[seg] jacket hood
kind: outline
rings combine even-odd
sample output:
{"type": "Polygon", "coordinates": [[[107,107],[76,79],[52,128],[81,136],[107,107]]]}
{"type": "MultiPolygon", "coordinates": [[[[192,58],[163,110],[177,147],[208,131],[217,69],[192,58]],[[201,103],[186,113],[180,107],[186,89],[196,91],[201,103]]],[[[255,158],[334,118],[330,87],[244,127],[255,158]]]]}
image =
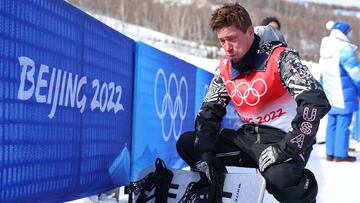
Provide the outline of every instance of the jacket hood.
{"type": "Polygon", "coordinates": [[[337,53],[343,48],[349,46],[356,50],[357,46],[354,45],[350,43],[349,39],[339,30],[335,29],[331,30],[331,31],[329,36],[323,38],[321,43],[320,52],[320,57],[328,57],[332,56],[337,53]]]}
{"type": "Polygon", "coordinates": [[[281,43],[286,44],[284,37],[281,32],[271,26],[272,25],[269,25],[265,26],[258,26],[254,28],[255,32],[260,38],[260,45],[267,43],[276,41],[281,43]]]}

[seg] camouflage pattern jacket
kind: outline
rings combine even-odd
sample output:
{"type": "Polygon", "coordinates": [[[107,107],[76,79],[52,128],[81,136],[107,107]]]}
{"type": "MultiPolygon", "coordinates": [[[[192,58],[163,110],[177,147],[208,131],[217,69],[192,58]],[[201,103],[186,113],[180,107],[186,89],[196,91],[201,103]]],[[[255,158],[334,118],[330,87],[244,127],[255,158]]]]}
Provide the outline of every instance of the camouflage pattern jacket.
{"type": "Polygon", "coordinates": [[[204,152],[215,152],[215,144],[220,131],[222,118],[226,113],[226,107],[230,100],[232,100],[244,124],[249,123],[260,127],[265,125],[278,128],[284,131],[285,136],[279,144],[280,148],[289,156],[297,156],[314,143],[316,133],[322,117],[330,110],[330,106],[325,94],[319,82],[313,78],[307,66],[303,65],[297,52],[286,47],[286,44],[277,41],[265,42],[259,36],[255,35],[255,39],[253,44],[249,51],[240,62],[236,63],[225,57],[223,57],[211,82],[209,90],[197,115],[195,126],[196,135],[195,146],[195,150],[200,154],[204,152]],[[274,52],[278,49],[277,53],[274,52]]]}

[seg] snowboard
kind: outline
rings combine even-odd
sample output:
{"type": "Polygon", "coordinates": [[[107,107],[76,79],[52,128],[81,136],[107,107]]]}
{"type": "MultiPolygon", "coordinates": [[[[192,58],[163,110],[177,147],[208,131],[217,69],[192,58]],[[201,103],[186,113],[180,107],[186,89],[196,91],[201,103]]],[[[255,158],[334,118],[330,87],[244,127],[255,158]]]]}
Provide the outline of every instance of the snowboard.
{"type": "MultiPolygon", "coordinates": [[[[265,179],[258,173],[226,173],[225,176],[222,199],[223,203],[242,203],[247,202],[258,203],[262,203],[265,191],[265,185],[266,187],[265,179]]],[[[200,180],[199,173],[192,171],[167,168],[173,172],[173,177],[168,192],[167,199],[167,203],[178,203],[185,193],[188,187],[192,182],[196,182],[200,180]]],[[[155,203],[155,197],[153,194],[155,190],[149,192],[148,196],[147,203],[155,203]]],[[[154,171],[153,167],[145,169],[140,173],[140,177],[144,177],[150,172],[154,171]]],[[[133,203],[137,201],[138,196],[134,195],[133,203]]]]}

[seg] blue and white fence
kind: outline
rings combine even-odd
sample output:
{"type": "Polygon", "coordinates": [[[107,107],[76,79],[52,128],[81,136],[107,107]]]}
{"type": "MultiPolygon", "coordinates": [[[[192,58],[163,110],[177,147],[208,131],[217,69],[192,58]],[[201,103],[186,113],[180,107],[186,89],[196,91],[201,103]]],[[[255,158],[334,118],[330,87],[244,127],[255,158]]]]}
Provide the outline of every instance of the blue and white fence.
{"type": "Polygon", "coordinates": [[[153,165],[156,157],[162,158],[169,167],[180,168],[185,165],[178,155],[175,146],[177,139],[181,133],[194,129],[194,119],[212,76],[207,72],[141,42],[136,43],[131,39],[112,29],[63,1],[15,0],[1,0],[0,5],[0,202],[61,202],[97,194],[124,185],[138,178],[139,171],[148,166],[153,165]]]}
{"type": "Polygon", "coordinates": [[[0,140],[0,202],[59,202],[95,194],[128,183],[130,174],[131,126],[135,42],[62,1],[47,1],[3,0],[0,3],[0,140]],[[121,172],[122,176],[116,176],[121,172]]]}
{"type": "Polygon", "coordinates": [[[161,157],[169,167],[181,168],[184,164],[176,152],[176,141],[181,134],[194,128],[195,81],[196,75],[196,67],[161,51],[140,42],[136,44],[136,61],[134,99],[135,97],[133,120],[132,155],[132,180],[137,180],[140,171],[146,167],[154,165],[156,157],[161,157]]]}

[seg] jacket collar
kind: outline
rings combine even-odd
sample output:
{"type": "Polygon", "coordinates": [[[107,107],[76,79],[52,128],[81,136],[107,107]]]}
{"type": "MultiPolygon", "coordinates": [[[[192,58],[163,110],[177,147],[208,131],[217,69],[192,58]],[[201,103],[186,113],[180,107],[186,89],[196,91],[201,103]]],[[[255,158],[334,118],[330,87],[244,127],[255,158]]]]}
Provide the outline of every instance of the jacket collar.
{"type": "Polygon", "coordinates": [[[248,52],[247,52],[242,60],[238,62],[235,62],[231,60],[231,66],[230,70],[231,74],[231,78],[232,80],[236,78],[241,74],[246,75],[250,74],[253,71],[264,71],[265,69],[265,65],[268,60],[273,49],[279,46],[286,46],[286,45],[280,42],[272,42],[259,45],[260,39],[255,33],[255,38],[253,43],[248,52]]]}

